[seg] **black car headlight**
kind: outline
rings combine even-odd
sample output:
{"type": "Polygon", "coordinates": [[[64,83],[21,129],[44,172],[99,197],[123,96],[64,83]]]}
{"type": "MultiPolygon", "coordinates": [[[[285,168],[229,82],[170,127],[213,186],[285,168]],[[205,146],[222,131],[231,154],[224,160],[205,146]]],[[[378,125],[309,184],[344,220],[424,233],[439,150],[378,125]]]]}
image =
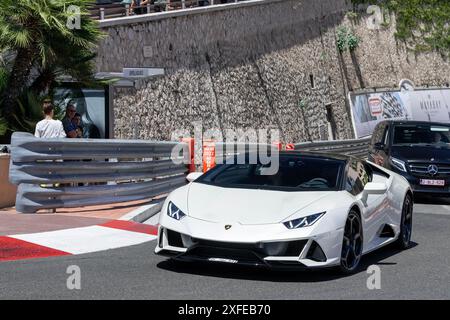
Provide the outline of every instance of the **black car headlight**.
{"type": "Polygon", "coordinates": [[[392,166],[399,170],[403,172],[407,172],[406,166],[405,162],[399,159],[392,157],[390,158],[391,164],[392,166]]]}
{"type": "Polygon", "coordinates": [[[285,222],[283,224],[289,229],[294,229],[311,226],[312,225],[320,219],[326,212],[322,212],[320,213],[319,213],[304,217],[285,222]]]}
{"type": "Polygon", "coordinates": [[[167,215],[177,220],[181,220],[182,218],[186,216],[186,214],[182,212],[179,208],[174,205],[173,202],[169,202],[167,210],[167,215]]]}

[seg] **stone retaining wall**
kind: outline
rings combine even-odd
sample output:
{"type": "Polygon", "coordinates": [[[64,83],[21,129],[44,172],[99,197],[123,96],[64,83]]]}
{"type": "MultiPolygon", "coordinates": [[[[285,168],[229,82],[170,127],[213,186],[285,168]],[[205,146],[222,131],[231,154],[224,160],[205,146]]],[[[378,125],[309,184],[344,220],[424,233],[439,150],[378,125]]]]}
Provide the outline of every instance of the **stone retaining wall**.
{"type": "Polygon", "coordinates": [[[236,8],[232,5],[211,11],[195,9],[174,15],[170,12],[146,17],[135,17],[104,23],[103,28],[108,35],[98,49],[98,71],[120,71],[124,67],[164,67],[166,76],[146,81],[138,81],[136,88],[115,88],[114,93],[114,132],[116,138],[171,139],[174,131],[181,128],[192,129],[192,121],[202,121],[203,129],[218,128],[223,132],[227,129],[279,128],[283,142],[298,142],[310,140],[327,140],[328,134],[326,105],[331,111],[331,119],[335,126],[335,139],[348,139],[354,137],[346,97],[348,90],[376,87],[396,87],[401,79],[408,78],[420,85],[429,84],[441,85],[449,81],[450,65],[435,53],[412,57],[394,41],[394,26],[381,30],[368,30],[363,22],[352,22],[345,17],[349,7],[345,0],[284,1],[268,0],[251,3],[236,8]],[[336,47],[335,30],[342,24],[352,28],[362,40],[353,57],[348,53],[340,55],[336,47]],[[144,56],[144,46],[150,47],[150,55],[144,56]]]}

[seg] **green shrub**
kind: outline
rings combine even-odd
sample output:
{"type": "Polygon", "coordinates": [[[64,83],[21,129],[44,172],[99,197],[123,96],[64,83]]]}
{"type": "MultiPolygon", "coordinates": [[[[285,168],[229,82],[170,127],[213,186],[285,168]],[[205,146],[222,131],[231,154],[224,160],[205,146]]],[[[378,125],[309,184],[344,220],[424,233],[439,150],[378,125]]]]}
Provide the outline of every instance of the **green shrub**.
{"type": "Polygon", "coordinates": [[[395,36],[399,40],[404,42],[408,47],[417,52],[432,51],[436,51],[445,56],[450,56],[450,0],[351,0],[355,6],[359,4],[370,4],[379,5],[395,14],[397,23],[396,32],[395,36]]]}

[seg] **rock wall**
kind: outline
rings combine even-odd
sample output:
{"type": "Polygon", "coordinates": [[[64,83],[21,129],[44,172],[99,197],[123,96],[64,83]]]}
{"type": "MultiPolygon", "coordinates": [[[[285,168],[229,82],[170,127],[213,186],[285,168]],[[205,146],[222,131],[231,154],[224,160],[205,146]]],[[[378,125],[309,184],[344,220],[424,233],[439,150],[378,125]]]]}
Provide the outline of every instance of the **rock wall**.
{"type": "Polygon", "coordinates": [[[102,26],[107,35],[98,48],[98,71],[120,71],[124,67],[164,67],[166,75],[155,79],[138,81],[135,88],[114,88],[114,132],[116,138],[134,138],[168,140],[174,131],[184,128],[192,130],[193,121],[201,121],[203,129],[218,128],[224,133],[226,129],[258,129],[271,128],[280,129],[281,141],[288,142],[328,139],[327,105],[337,140],[353,138],[349,108],[346,101],[348,90],[377,87],[396,87],[400,79],[408,78],[419,84],[439,84],[449,82],[450,65],[434,53],[411,58],[394,41],[394,27],[375,31],[365,28],[364,22],[357,23],[349,21],[345,15],[349,7],[345,0],[286,1],[268,0],[235,8],[231,6],[225,9],[212,11],[196,10],[174,16],[166,13],[148,17],[128,18],[126,23],[109,23],[102,26]],[[340,55],[336,47],[335,31],[341,25],[350,26],[361,38],[361,44],[353,56],[347,53],[340,55]],[[143,46],[151,46],[151,56],[144,57],[143,46]]]}
{"type": "Polygon", "coordinates": [[[357,36],[361,39],[358,49],[354,52],[353,57],[347,52],[343,55],[344,59],[343,67],[348,71],[348,85],[350,90],[355,90],[367,88],[398,88],[399,82],[403,79],[409,79],[413,81],[417,87],[448,87],[450,82],[450,61],[446,59],[436,52],[422,53],[415,53],[410,50],[407,50],[406,46],[395,38],[396,26],[395,15],[391,15],[386,17],[388,24],[379,28],[374,30],[369,28],[367,25],[368,14],[363,14],[357,19],[351,19],[345,18],[342,23],[345,26],[352,29],[357,36]]]}

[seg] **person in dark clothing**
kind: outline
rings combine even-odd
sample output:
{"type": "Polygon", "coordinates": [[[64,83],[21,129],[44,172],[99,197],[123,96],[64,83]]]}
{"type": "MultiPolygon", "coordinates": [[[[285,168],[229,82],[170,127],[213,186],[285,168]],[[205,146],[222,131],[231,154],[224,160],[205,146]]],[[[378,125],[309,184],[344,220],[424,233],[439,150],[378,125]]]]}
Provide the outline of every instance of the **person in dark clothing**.
{"type": "Polygon", "coordinates": [[[83,128],[84,131],[83,136],[85,138],[100,139],[101,137],[100,131],[96,125],[92,123],[91,124],[85,125],[83,128]]]}
{"type": "Polygon", "coordinates": [[[76,109],[73,103],[69,102],[66,107],[66,111],[65,116],[62,120],[63,127],[67,137],[70,138],[77,138],[77,127],[73,124],[72,120],[74,116],[76,113],[76,109]]]}
{"type": "Polygon", "coordinates": [[[78,138],[83,138],[83,127],[81,119],[81,115],[78,113],[76,113],[72,119],[72,122],[75,127],[76,127],[77,137],[78,138]]]}

